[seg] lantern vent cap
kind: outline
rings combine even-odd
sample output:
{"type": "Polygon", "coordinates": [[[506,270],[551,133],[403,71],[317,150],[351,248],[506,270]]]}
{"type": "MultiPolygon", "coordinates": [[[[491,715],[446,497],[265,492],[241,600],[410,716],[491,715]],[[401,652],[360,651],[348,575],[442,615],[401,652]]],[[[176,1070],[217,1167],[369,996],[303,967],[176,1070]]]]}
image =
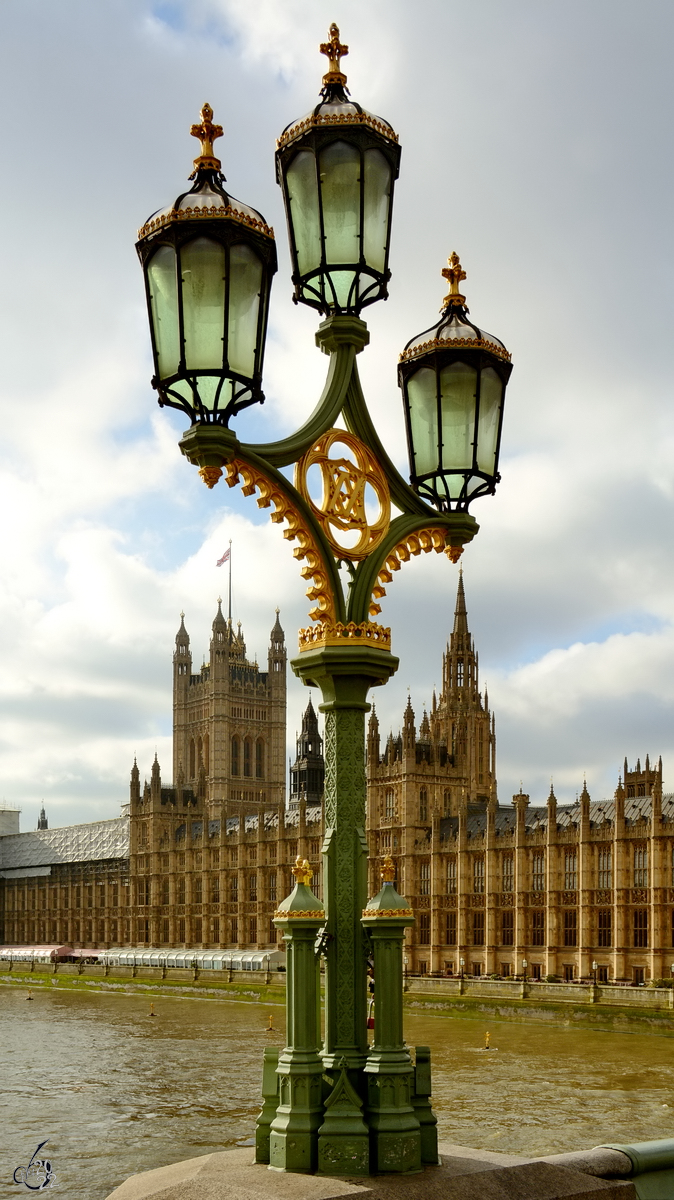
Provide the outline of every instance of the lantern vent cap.
{"type": "Polygon", "coordinates": [[[313,128],[320,127],[359,125],[371,128],[391,142],[398,143],[398,137],[390,124],[384,119],[369,112],[350,98],[346,83],[346,76],[341,70],[340,59],[348,53],[348,46],[341,45],[338,27],[333,23],[330,28],[330,41],[320,45],[321,52],[327,55],[329,60],[329,71],[324,75],[320,102],[312,111],[301,118],[292,122],[285,128],[277,141],[277,148],[281,149],[313,128]]]}
{"type": "Polygon", "coordinates": [[[450,290],[443,303],[441,320],[434,326],[413,338],[408,342],[400,356],[401,363],[416,358],[428,352],[451,348],[463,347],[488,350],[504,361],[511,362],[511,355],[499,338],[485,331],[469,320],[465,297],[459,290],[459,285],[467,277],[454,251],[448,260],[448,266],[441,272],[450,284],[450,290]]]}
{"type": "Polygon", "coordinates": [[[195,182],[189,190],[180,194],[172,204],[153,213],[138,232],[139,241],[153,235],[166,225],[185,220],[214,219],[227,219],[244,225],[270,238],[274,239],[274,233],[260,212],[233,197],[224,187],[225,178],[221,171],[221,161],[213,155],[213,141],[223,133],[222,126],[212,124],[213,109],[206,103],[201,110],[202,123],[192,125],[190,133],[201,140],[202,153],[194,161],[194,170],[189,178],[195,182]]]}

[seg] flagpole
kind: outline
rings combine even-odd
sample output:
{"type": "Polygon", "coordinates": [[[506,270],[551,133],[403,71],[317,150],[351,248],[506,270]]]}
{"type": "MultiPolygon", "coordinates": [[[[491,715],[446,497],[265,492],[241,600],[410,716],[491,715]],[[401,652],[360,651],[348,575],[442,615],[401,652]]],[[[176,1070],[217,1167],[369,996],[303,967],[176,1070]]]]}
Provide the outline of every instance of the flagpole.
{"type": "Polygon", "coordinates": [[[232,542],[230,538],[229,543],[229,579],[228,602],[228,607],[229,611],[228,613],[230,626],[231,626],[232,616],[232,557],[231,550],[232,542]]]}

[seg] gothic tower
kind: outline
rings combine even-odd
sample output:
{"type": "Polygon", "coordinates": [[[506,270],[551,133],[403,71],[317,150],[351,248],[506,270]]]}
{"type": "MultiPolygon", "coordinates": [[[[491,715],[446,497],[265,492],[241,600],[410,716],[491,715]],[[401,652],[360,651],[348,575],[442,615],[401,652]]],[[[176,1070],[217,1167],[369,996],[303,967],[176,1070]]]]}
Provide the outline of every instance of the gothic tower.
{"type": "Polygon", "coordinates": [[[222,803],[229,800],[281,805],[285,796],[286,655],[283,631],[277,614],[270,638],[267,672],[260,671],[256,661],[249,661],[240,622],[235,630],[231,621],[223,616],[220,599],[212,626],[209,657],[197,674],[193,673],[190,641],[182,617],[174,652],[173,763],[174,783],[179,783],[205,802],[211,817],[219,816],[222,803]]]}
{"type": "Polygon", "coordinates": [[[310,698],[302,720],[302,729],[296,740],[296,758],[290,769],[290,786],[289,809],[298,809],[301,799],[309,806],[321,805],[323,797],[325,772],[322,739],[319,732],[318,720],[310,698]]]}

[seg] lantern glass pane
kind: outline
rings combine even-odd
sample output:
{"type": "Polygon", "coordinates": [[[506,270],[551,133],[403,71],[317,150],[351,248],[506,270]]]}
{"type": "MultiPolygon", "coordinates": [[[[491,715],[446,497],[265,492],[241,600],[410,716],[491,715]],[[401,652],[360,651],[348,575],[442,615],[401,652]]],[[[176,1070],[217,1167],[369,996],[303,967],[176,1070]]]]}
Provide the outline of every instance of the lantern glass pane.
{"type": "Polygon", "coordinates": [[[223,352],[225,299],[225,250],[221,244],[203,236],[187,243],[181,248],[181,266],[185,363],[187,369],[223,368],[223,352]]]}
{"type": "Polygon", "coordinates": [[[368,265],[378,271],[383,272],[385,267],[389,217],[391,185],[391,168],[384,155],[378,149],[367,149],[364,155],[364,201],[363,254],[368,265]]]}
{"type": "Polygon", "coordinates": [[[157,250],[148,263],[147,272],[154,339],[157,356],[159,377],[163,379],[177,372],[179,366],[180,354],[176,263],[175,250],[170,246],[162,246],[157,250]]]}
{"type": "Polygon", "coordinates": [[[359,235],[360,229],[360,155],[357,149],[344,142],[338,141],[328,146],[321,152],[319,162],[325,245],[325,256],[327,264],[358,264],[360,257],[359,235]]]}
{"type": "Polygon", "coordinates": [[[437,471],[439,454],[437,412],[436,375],[435,370],[424,366],[414,373],[407,382],[408,404],[410,417],[411,437],[414,458],[413,472],[417,477],[437,471]]]}
{"type": "Polygon", "coordinates": [[[242,243],[233,245],[230,250],[229,336],[227,354],[231,370],[251,378],[255,375],[255,359],[257,343],[258,320],[262,282],[262,263],[251,247],[242,243]]]}
{"type": "Polygon", "coordinates": [[[495,461],[500,413],[503,391],[503,384],[496,371],[491,367],[487,367],[481,372],[479,417],[478,424],[478,440],[477,463],[479,469],[489,475],[495,475],[495,461]]]}
{"type": "Polygon", "coordinates": [[[473,444],[475,425],[476,387],[477,371],[466,363],[456,362],[443,368],[440,373],[442,436],[443,445],[442,464],[445,470],[470,469],[473,463],[473,444]]]}
{"type": "Polygon", "coordinates": [[[296,248],[299,273],[304,274],[320,267],[321,248],[318,189],[314,154],[308,150],[303,150],[295,156],[287,170],[287,183],[292,223],[292,232],[296,248]]]}

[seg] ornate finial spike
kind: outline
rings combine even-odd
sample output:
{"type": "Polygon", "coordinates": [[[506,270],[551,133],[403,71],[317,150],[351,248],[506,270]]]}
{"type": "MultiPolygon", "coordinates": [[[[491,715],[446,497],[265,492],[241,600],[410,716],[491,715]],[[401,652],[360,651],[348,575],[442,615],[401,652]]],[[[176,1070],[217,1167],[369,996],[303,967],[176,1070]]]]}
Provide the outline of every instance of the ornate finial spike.
{"type": "Polygon", "coordinates": [[[201,143],[201,155],[194,160],[195,173],[201,168],[210,169],[220,171],[222,163],[214,154],[213,142],[223,135],[223,127],[212,123],[213,111],[209,103],[205,103],[200,114],[202,119],[200,124],[192,124],[190,131],[191,135],[200,139],[201,143]]]}
{"type": "Polygon", "coordinates": [[[347,77],[341,70],[340,59],[348,55],[349,49],[347,45],[341,44],[338,26],[333,22],[330,27],[330,41],[320,45],[320,51],[329,58],[329,70],[323,77],[323,85],[334,83],[346,84],[347,77]]]}
{"type": "Polygon", "coordinates": [[[465,304],[466,297],[459,292],[459,284],[467,277],[465,272],[461,266],[459,256],[453,251],[448,260],[448,266],[442,270],[442,275],[450,283],[450,290],[447,296],[444,298],[442,311],[450,306],[458,306],[463,307],[465,304]]]}
{"type": "Polygon", "coordinates": [[[292,873],[295,877],[298,884],[303,884],[310,887],[313,877],[313,869],[307,859],[302,860],[301,854],[296,857],[295,865],[292,869],[292,873]]]}
{"type": "Polygon", "coordinates": [[[394,863],[390,855],[387,855],[382,863],[381,876],[383,882],[394,882],[396,872],[394,863]]]}

